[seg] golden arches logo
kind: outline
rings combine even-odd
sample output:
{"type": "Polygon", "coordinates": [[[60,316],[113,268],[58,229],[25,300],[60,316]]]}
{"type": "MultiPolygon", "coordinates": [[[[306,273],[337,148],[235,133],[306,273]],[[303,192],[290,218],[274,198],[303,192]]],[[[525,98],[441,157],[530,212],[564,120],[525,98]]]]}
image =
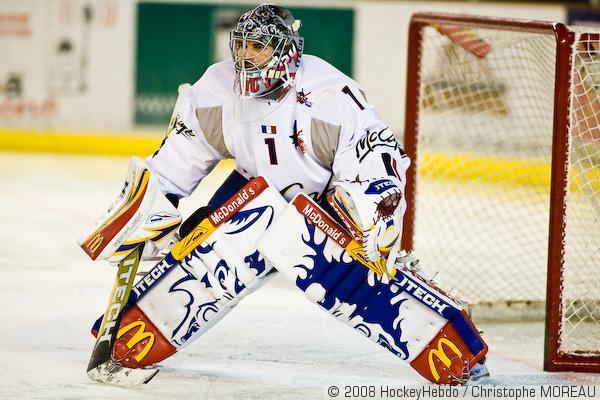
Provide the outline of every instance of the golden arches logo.
{"type": "Polygon", "coordinates": [[[450,367],[451,363],[451,359],[446,353],[443,346],[447,346],[453,353],[459,357],[462,357],[462,353],[459,349],[453,342],[446,338],[442,338],[438,340],[437,348],[430,350],[428,357],[428,361],[430,369],[434,379],[439,382],[440,376],[434,363],[434,356],[440,361],[447,367],[450,367]]]}
{"type": "Polygon", "coordinates": [[[103,242],[104,240],[104,236],[103,236],[99,233],[98,233],[91,239],[90,239],[87,245],[91,252],[96,252],[97,250],[103,242]]]}
{"type": "Polygon", "coordinates": [[[148,339],[148,341],[141,352],[135,356],[135,360],[139,362],[144,359],[151,349],[155,341],[155,337],[153,333],[145,331],[147,325],[142,321],[135,321],[119,329],[117,335],[117,339],[121,338],[125,334],[131,330],[131,329],[138,328],[136,332],[129,340],[126,345],[130,350],[136,345],[145,339],[148,339]]]}

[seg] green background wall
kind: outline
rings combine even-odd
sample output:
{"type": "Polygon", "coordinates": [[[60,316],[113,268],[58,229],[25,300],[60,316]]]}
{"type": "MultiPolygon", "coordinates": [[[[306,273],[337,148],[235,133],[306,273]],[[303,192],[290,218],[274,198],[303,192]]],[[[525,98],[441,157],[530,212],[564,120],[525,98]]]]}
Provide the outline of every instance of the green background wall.
{"type": "MultiPolygon", "coordinates": [[[[214,4],[139,3],[137,7],[136,64],[135,69],[135,106],[134,123],[139,124],[162,124],[166,126],[174,105],[178,84],[186,82],[194,83],[213,61],[215,33],[216,16],[226,12],[238,15],[247,10],[250,6],[221,6],[214,4]]],[[[290,8],[296,19],[302,20],[301,34],[305,39],[305,53],[320,56],[348,75],[353,76],[353,48],[354,14],[353,9],[335,8],[290,8]]]]}
{"type": "Polygon", "coordinates": [[[135,122],[147,124],[167,124],[176,98],[178,84],[195,81],[210,64],[211,56],[213,6],[197,4],[179,4],[139,3],[137,11],[135,113],[135,122]]]}

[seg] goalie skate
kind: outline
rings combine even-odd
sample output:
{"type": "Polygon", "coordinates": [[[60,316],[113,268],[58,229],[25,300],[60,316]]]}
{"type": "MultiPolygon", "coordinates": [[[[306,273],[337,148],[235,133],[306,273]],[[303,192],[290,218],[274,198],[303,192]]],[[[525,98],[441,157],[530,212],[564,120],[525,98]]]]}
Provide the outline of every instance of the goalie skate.
{"type": "Polygon", "coordinates": [[[159,371],[158,369],[137,369],[124,367],[117,364],[112,358],[106,362],[88,371],[88,375],[91,379],[100,383],[122,387],[133,387],[148,383],[159,371]]]}
{"type": "Polygon", "coordinates": [[[468,375],[467,379],[466,384],[474,384],[479,382],[490,376],[490,374],[485,363],[485,358],[476,364],[468,371],[468,375]]]}

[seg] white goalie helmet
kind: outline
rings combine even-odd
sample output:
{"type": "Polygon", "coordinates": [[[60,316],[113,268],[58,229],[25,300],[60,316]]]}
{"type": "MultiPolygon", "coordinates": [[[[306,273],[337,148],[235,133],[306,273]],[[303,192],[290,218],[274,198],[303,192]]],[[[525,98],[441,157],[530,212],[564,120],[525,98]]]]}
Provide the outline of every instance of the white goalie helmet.
{"type": "Polygon", "coordinates": [[[271,4],[263,4],[243,14],[239,19],[236,28],[230,33],[230,48],[235,66],[239,94],[244,97],[263,97],[277,94],[282,90],[293,86],[296,72],[298,68],[303,48],[303,38],[297,34],[300,27],[300,20],[295,20],[289,9],[271,4]]]}

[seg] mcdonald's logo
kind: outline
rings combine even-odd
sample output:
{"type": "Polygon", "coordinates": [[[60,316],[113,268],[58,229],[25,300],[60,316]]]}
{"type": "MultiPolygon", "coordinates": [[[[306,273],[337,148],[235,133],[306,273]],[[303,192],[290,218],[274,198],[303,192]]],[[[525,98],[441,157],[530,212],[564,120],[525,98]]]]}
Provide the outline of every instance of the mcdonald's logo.
{"type": "Polygon", "coordinates": [[[446,366],[446,367],[450,367],[452,363],[451,359],[446,353],[444,349],[444,345],[452,351],[457,357],[462,357],[462,353],[459,349],[453,342],[446,338],[440,338],[438,341],[437,347],[429,351],[428,357],[428,361],[431,372],[435,381],[440,381],[440,376],[434,363],[434,356],[446,366]]]}
{"type": "Polygon", "coordinates": [[[101,233],[97,233],[93,238],[89,240],[87,246],[89,250],[93,253],[95,253],[103,242],[104,241],[104,237],[101,233]]]}
{"type": "Polygon", "coordinates": [[[146,324],[142,321],[138,320],[131,323],[123,327],[118,331],[117,335],[117,339],[119,339],[125,334],[131,330],[137,328],[136,332],[129,340],[126,344],[127,348],[132,349],[136,345],[145,339],[148,339],[148,341],[141,352],[135,356],[135,360],[139,362],[144,359],[149,352],[152,348],[155,340],[155,335],[151,332],[145,332],[146,324]]]}

